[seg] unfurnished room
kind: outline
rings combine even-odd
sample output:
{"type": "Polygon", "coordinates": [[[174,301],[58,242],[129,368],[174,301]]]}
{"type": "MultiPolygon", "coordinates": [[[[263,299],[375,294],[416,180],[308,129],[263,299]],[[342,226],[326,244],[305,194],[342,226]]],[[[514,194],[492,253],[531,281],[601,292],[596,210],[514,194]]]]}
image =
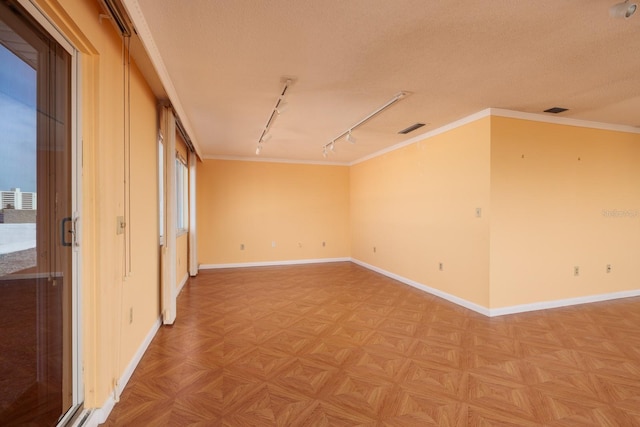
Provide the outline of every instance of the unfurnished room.
{"type": "Polygon", "coordinates": [[[443,1],[439,0],[0,0],[0,426],[640,426],[640,54],[640,13],[634,0],[443,1]]]}

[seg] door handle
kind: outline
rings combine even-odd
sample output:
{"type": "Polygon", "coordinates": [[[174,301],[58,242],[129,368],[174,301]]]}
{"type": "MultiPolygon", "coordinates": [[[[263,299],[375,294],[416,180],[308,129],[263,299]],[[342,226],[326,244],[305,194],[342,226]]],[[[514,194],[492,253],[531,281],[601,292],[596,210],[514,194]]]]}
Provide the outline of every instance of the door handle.
{"type": "Polygon", "coordinates": [[[72,228],[71,232],[73,237],[73,246],[77,247],[79,246],[78,237],[78,224],[79,216],[78,216],[74,214],[74,216],[72,224],[72,228]]]}
{"type": "MultiPolygon", "coordinates": [[[[65,229],[66,223],[71,222],[73,218],[69,217],[64,217],[61,222],[60,233],[60,242],[62,246],[70,247],[72,244],[71,242],[67,242],[65,237],[66,237],[65,229]]],[[[70,229],[68,233],[73,233],[70,229]]]]}

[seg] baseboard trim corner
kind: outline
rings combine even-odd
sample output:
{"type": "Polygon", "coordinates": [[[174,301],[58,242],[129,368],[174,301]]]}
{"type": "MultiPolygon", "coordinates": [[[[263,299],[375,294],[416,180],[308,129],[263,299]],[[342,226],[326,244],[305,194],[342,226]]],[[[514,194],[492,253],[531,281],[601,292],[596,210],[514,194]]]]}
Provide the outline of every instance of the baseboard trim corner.
{"type": "Polygon", "coordinates": [[[483,315],[490,316],[490,310],[487,308],[456,296],[428,286],[372,265],[357,259],[352,259],[352,262],[363,267],[418,289],[430,294],[436,296],[483,315]]]}

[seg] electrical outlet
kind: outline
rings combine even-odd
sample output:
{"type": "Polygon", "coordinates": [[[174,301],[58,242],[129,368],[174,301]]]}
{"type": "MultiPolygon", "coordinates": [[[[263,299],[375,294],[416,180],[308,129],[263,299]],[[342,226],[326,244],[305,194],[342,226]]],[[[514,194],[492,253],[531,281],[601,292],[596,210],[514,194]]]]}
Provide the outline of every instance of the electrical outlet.
{"type": "Polygon", "coordinates": [[[443,271],[443,264],[441,261],[439,264],[439,270],[442,271],[443,271]]]}
{"type": "Polygon", "coordinates": [[[376,248],[374,245],[373,250],[373,252],[376,253],[376,248]]]}
{"type": "Polygon", "coordinates": [[[276,246],[276,242],[274,241],[272,241],[271,246],[273,248],[277,247],[276,246]]]}
{"type": "Polygon", "coordinates": [[[244,250],[245,249],[245,245],[244,244],[240,244],[240,250],[244,250]]]}
{"type": "Polygon", "coordinates": [[[475,211],[475,215],[477,218],[481,218],[482,216],[482,208],[477,207],[475,211]]]}
{"type": "Polygon", "coordinates": [[[579,266],[574,266],[574,276],[579,276],[580,272],[580,270],[579,266]]]}
{"type": "Polygon", "coordinates": [[[611,264],[607,264],[606,269],[606,273],[611,273],[612,269],[612,268],[611,264]]]}
{"type": "Polygon", "coordinates": [[[324,240],[322,243],[323,248],[324,247],[326,246],[326,242],[324,240]]]}

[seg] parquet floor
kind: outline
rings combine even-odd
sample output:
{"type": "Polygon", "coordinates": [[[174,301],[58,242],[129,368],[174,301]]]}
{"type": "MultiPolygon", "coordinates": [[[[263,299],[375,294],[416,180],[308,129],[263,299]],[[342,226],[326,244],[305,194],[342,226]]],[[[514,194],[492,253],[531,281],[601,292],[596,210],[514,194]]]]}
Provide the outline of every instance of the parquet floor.
{"type": "Polygon", "coordinates": [[[640,297],[494,318],[488,318],[349,263],[205,271],[189,281],[178,301],[178,318],[174,327],[161,327],[106,424],[110,426],[600,426],[640,426],[640,297]]]}

